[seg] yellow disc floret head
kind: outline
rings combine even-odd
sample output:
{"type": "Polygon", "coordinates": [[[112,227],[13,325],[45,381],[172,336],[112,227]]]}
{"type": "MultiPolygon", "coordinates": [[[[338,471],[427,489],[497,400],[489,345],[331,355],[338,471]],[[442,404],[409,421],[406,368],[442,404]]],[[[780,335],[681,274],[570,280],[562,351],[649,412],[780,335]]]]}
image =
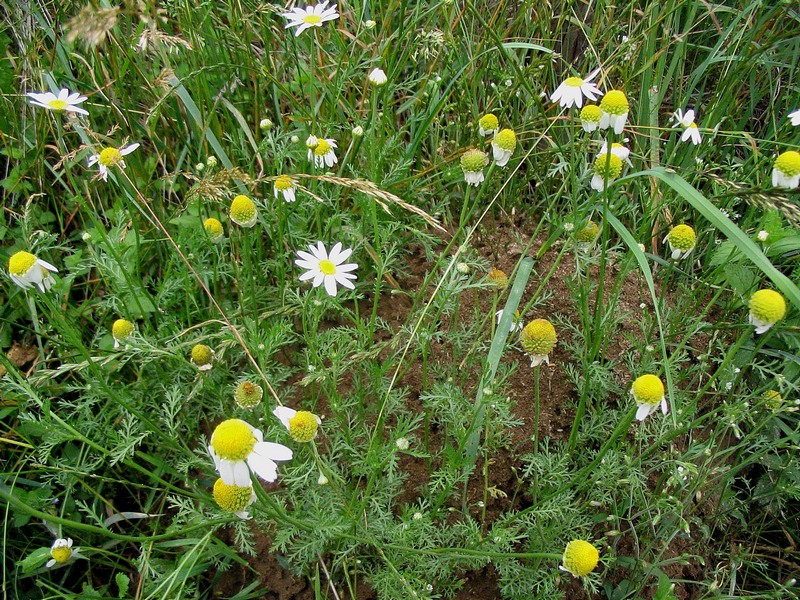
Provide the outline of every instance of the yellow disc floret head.
{"type": "Polygon", "coordinates": [[[251,453],[257,441],[250,426],[240,419],[229,419],[220,423],[215,429],[211,438],[211,447],[220,459],[232,461],[241,461],[246,459],[251,453]]]}
{"type": "Polygon", "coordinates": [[[547,355],[552,351],[557,341],[556,330],[550,321],[545,319],[535,319],[526,325],[522,331],[520,337],[520,342],[523,348],[528,354],[535,355],[547,355]]]}
{"type": "Polygon", "coordinates": [[[599,551],[590,543],[583,540],[571,540],[566,547],[563,556],[563,568],[575,576],[580,577],[586,576],[595,569],[599,561],[599,551]]]}
{"type": "Polygon", "coordinates": [[[645,403],[653,406],[659,404],[664,399],[665,393],[664,385],[658,376],[651,374],[646,374],[637,378],[632,385],[632,394],[637,403],[645,403]]]}

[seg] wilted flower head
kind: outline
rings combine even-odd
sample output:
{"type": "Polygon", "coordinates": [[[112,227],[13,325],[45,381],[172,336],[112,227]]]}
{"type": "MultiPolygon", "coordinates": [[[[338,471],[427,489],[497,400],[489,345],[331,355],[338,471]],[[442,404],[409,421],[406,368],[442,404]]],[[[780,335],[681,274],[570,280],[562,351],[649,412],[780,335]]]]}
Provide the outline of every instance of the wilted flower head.
{"type": "Polygon", "coordinates": [[[601,117],[599,125],[600,129],[605,129],[611,127],[617,134],[621,134],[626,123],[629,109],[629,104],[625,93],[619,90],[609,90],[603,97],[600,103],[601,117]]]}
{"type": "Polygon", "coordinates": [[[255,383],[248,381],[242,381],[237,386],[234,393],[234,398],[237,405],[243,408],[249,409],[255,407],[261,402],[263,395],[263,388],[255,383]]]}
{"type": "Polygon", "coordinates": [[[190,361],[201,371],[206,371],[211,369],[215,353],[211,348],[203,344],[198,344],[192,347],[190,355],[190,361]]]}
{"type": "Polygon", "coordinates": [[[784,318],[787,308],[784,297],[779,293],[773,290],[767,289],[762,289],[755,292],[751,297],[749,301],[749,309],[750,307],[749,320],[750,324],[754,326],[756,334],[761,334],[767,331],[776,323],[784,318]]]}
{"type": "Polygon", "coordinates": [[[277,468],[276,461],[287,461],[292,459],[292,451],[283,445],[264,441],[262,432],[240,419],[229,419],[220,423],[213,432],[208,450],[224,483],[230,486],[247,487],[251,485],[250,473],[251,471],[267,482],[273,482],[277,477],[277,468]]]}
{"type": "Polygon", "coordinates": [[[671,252],[672,259],[677,260],[685,258],[692,252],[696,244],[696,234],[691,226],[684,224],[680,224],[673,228],[667,235],[663,241],[668,242],[671,252]]]}
{"type": "Polygon", "coordinates": [[[531,366],[536,367],[543,363],[549,364],[549,354],[553,349],[557,341],[556,330],[550,321],[545,319],[535,319],[526,325],[521,333],[520,342],[524,350],[531,358],[531,366]]]}
{"type": "Polygon", "coordinates": [[[481,136],[492,135],[496,133],[499,129],[499,122],[497,117],[492,113],[487,113],[479,119],[479,133],[481,136]]]}
{"type": "Polygon", "coordinates": [[[279,419],[289,432],[290,435],[295,442],[303,443],[312,441],[316,437],[321,420],[318,416],[308,411],[299,411],[283,406],[278,406],[273,411],[274,416],[279,419]]]}
{"type": "Polygon", "coordinates": [[[583,540],[572,540],[566,546],[562,559],[561,569],[570,573],[576,577],[582,577],[587,575],[595,569],[599,561],[599,551],[590,543],[583,540]]]}
{"type": "Polygon", "coordinates": [[[508,284],[508,277],[505,272],[501,270],[496,268],[492,268],[489,272],[487,276],[487,280],[499,288],[505,288],[508,284]]]}
{"type": "Polygon", "coordinates": [[[630,392],[638,406],[636,417],[637,420],[642,421],[648,416],[657,410],[660,406],[663,414],[667,414],[668,410],[668,406],[665,397],[665,391],[664,386],[659,377],[652,374],[646,374],[639,377],[634,381],[630,392]]]}
{"type": "Polygon", "coordinates": [[[800,153],[794,150],[790,150],[782,153],[776,158],[772,174],[772,185],[776,187],[781,187],[789,189],[797,188],[800,183],[800,153]]]}
{"type": "Polygon", "coordinates": [[[222,478],[218,478],[215,483],[213,489],[213,496],[218,506],[224,511],[236,514],[239,517],[246,520],[251,518],[246,509],[256,500],[256,496],[252,487],[252,485],[242,486],[226,484],[222,478]]]}
{"type": "Polygon", "coordinates": [[[125,319],[116,319],[112,325],[112,336],[114,340],[114,349],[118,348],[121,344],[126,342],[133,333],[134,327],[133,323],[125,319]]]}
{"type": "Polygon", "coordinates": [[[483,169],[489,162],[486,153],[477,149],[469,149],[461,157],[460,161],[462,169],[464,173],[464,178],[468,185],[473,185],[477,187],[484,179],[483,169]]]}
{"type": "Polygon", "coordinates": [[[511,129],[506,128],[497,133],[493,140],[492,144],[493,156],[497,166],[502,167],[506,165],[512,154],[517,144],[515,132],[511,129]]]}
{"type": "Polygon", "coordinates": [[[233,198],[229,211],[229,216],[232,221],[245,228],[250,228],[255,225],[258,216],[256,207],[252,200],[246,195],[240,194],[233,198]]]}
{"type": "Polygon", "coordinates": [[[55,281],[50,272],[56,273],[59,271],[51,264],[38,258],[34,255],[25,251],[19,251],[10,257],[8,268],[9,276],[14,283],[23,289],[27,289],[36,285],[42,292],[46,292],[54,285],[55,281]]]}

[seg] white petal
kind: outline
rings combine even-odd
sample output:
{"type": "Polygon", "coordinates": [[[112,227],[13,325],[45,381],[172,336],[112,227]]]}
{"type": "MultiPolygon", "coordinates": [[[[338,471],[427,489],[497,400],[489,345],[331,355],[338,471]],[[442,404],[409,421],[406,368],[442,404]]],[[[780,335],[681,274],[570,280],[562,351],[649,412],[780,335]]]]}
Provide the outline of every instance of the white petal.
{"type": "Polygon", "coordinates": [[[258,477],[268,482],[274,482],[277,478],[277,465],[270,459],[255,453],[252,453],[248,458],[248,465],[258,477]]]}
{"type": "Polygon", "coordinates": [[[233,467],[233,473],[234,485],[238,487],[247,487],[251,485],[251,480],[250,471],[248,467],[248,464],[243,461],[236,461],[232,463],[233,467]]]}
{"type": "Polygon", "coordinates": [[[90,156],[88,160],[88,167],[90,167],[97,163],[99,159],[99,154],[95,154],[91,156],[90,156]]]}
{"type": "Polygon", "coordinates": [[[123,148],[119,149],[120,154],[123,156],[129,154],[137,149],[140,145],[139,143],[135,143],[123,148]]]}
{"type": "MultiPolygon", "coordinates": [[[[354,289],[354,284],[350,282],[352,280],[341,277],[337,276],[336,281],[341,285],[349,289],[354,289]]],[[[326,284],[326,288],[327,290],[327,286],[326,284]]],[[[335,287],[334,285],[334,289],[335,291],[335,287]]]]}
{"type": "Polygon", "coordinates": [[[668,414],[668,406],[667,402],[665,398],[662,398],[661,404],[661,408],[662,412],[664,415],[668,414]]]}
{"type": "Polygon", "coordinates": [[[358,264],[354,263],[348,263],[341,265],[337,265],[337,273],[352,271],[358,268],[358,264]]]}
{"type": "Polygon", "coordinates": [[[226,485],[236,485],[236,482],[234,472],[234,464],[230,461],[220,459],[217,464],[217,469],[220,477],[226,485]]]}
{"type": "Polygon", "coordinates": [[[342,246],[341,242],[337,242],[332,248],[328,254],[328,258],[332,263],[337,264],[342,261],[338,260],[339,256],[341,252],[342,246]]]}
{"type": "Polygon", "coordinates": [[[313,287],[319,287],[323,282],[326,276],[321,271],[316,273],[313,281],[312,284],[313,287]]]}
{"type": "Polygon", "coordinates": [[[637,410],[636,415],[636,419],[639,421],[643,421],[650,413],[650,405],[646,403],[640,403],[637,410]]]}
{"type": "Polygon", "coordinates": [[[314,278],[318,276],[324,276],[320,271],[316,270],[310,270],[300,275],[299,280],[302,282],[314,278]]]}
{"type": "Polygon", "coordinates": [[[337,289],[336,286],[336,280],[334,276],[324,276],[324,285],[325,289],[329,296],[336,296],[337,289]]]}
{"type": "Polygon", "coordinates": [[[274,461],[288,461],[292,459],[293,453],[291,449],[284,445],[272,442],[260,442],[254,448],[254,452],[266,457],[274,461]]]}
{"type": "Polygon", "coordinates": [[[288,429],[290,428],[290,420],[296,415],[296,411],[290,408],[282,406],[277,406],[273,411],[273,415],[280,420],[283,425],[288,429]]]}

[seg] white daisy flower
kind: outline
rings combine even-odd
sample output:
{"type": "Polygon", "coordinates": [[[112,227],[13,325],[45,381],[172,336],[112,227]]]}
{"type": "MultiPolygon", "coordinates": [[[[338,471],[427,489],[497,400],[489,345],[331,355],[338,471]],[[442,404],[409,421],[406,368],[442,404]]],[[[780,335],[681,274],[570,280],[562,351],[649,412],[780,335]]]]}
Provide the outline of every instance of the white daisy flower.
{"type": "Polygon", "coordinates": [[[691,140],[694,145],[698,145],[702,140],[700,132],[694,120],[695,118],[695,114],[693,109],[689,109],[684,113],[680,108],[673,114],[676,121],[672,128],[680,127],[684,128],[681,138],[682,143],[691,140]]]}
{"type": "Polygon", "coordinates": [[[288,407],[282,406],[278,406],[273,411],[273,415],[280,420],[289,432],[294,441],[302,443],[311,441],[316,437],[319,425],[321,425],[321,421],[320,417],[308,411],[297,411],[288,407]]]}
{"type": "Polygon", "coordinates": [[[313,161],[316,168],[331,167],[339,161],[335,154],[334,149],[337,148],[337,142],[333,139],[328,138],[324,139],[310,136],[306,142],[308,148],[308,159],[313,161]]]}
{"type": "Polygon", "coordinates": [[[296,199],[295,194],[295,188],[296,186],[294,181],[289,175],[280,175],[274,182],[274,195],[277,200],[279,194],[282,194],[285,202],[295,202],[296,199]]]}
{"type": "MultiPolygon", "coordinates": [[[[629,161],[630,150],[622,144],[614,142],[611,145],[610,153],[618,157],[630,166],[632,166],[630,159],[629,161]]],[[[600,149],[596,158],[603,156],[607,153],[608,149],[607,141],[604,140],[603,144],[600,149]]]]}
{"type": "Polygon", "coordinates": [[[251,487],[251,471],[268,483],[277,480],[277,461],[287,461],[292,459],[292,450],[280,444],[263,441],[263,433],[240,419],[229,419],[219,424],[213,432],[208,450],[213,460],[220,477],[227,486],[251,487]]]}
{"type": "Polygon", "coordinates": [[[665,416],[668,412],[668,405],[665,396],[665,390],[662,381],[656,375],[650,374],[646,374],[637,378],[633,383],[630,392],[637,404],[636,420],[642,421],[660,408],[665,416]]]}
{"type": "Polygon", "coordinates": [[[51,288],[55,281],[50,272],[58,273],[58,270],[51,264],[38,258],[34,255],[25,251],[19,251],[10,257],[8,268],[9,276],[14,283],[23,289],[27,289],[36,285],[42,292],[46,292],[51,288]]]}
{"type": "Polygon", "coordinates": [[[800,109],[797,109],[788,115],[789,119],[791,120],[791,124],[794,126],[800,126],[800,109]]]}
{"type": "Polygon", "coordinates": [[[311,252],[297,251],[299,258],[294,261],[296,265],[307,270],[300,277],[301,282],[313,279],[312,283],[313,287],[318,287],[323,284],[327,293],[331,296],[337,296],[337,283],[349,289],[355,289],[352,280],[356,280],[356,274],[351,272],[359,266],[355,263],[343,263],[352,253],[352,249],[342,250],[342,243],[336,243],[331,250],[329,255],[322,241],[318,241],[316,246],[312,245],[307,246],[311,252]]]}
{"type": "Polygon", "coordinates": [[[282,16],[290,21],[284,28],[297,27],[295,36],[299,36],[304,31],[312,27],[321,27],[324,22],[334,20],[340,16],[337,10],[336,3],[328,9],[329,0],[325,1],[315,5],[306,7],[305,9],[295,7],[289,12],[283,14],[282,16]]]}
{"type": "Polygon", "coordinates": [[[558,102],[563,108],[569,108],[573,106],[582,107],[584,95],[589,100],[594,101],[602,92],[592,81],[599,71],[599,69],[592,72],[587,78],[583,79],[579,77],[569,77],[559,85],[550,98],[553,103],[558,102]]]}
{"type": "Polygon", "coordinates": [[[386,73],[380,68],[375,68],[369,73],[368,78],[371,83],[377,86],[381,86],[385,84],[388,80],[386,73]]]}
{"type": "Polygon", "coordinates": [[[88,163],[89,168],[98,163],[100,175],[103,181],[107,181],[109,167],[118,166],[123,169],[127,167],[122,157],[128,155],[139,147],[140,143],[135,143],[124,147],[119,148],[109,147],[105,147],[99,154],[95,154],[90,157],[88,163]]]}
{"type": "Polygon", "coordinates": [[[32,98],[30,104],[54,111],[59,112],[63,111],[86,115],[90,113],[77,105],[88,99],[77,92],[71,94],[68,89],[61,89],[57,95],[50,92],[43,93],[29,92],[26,95],[32,98]]]}
{"type": "Polygon", "coordinates": [[[73,548],[73,540],[70,538],[60,538],[55,540],[51,548],[50,553],[51,559],[46,563],[46,567],[50,568],[57,564],[61,564],[65,563],[72,558],[82,558],[80,555],[80,548],[78,547],[73,548]]]}

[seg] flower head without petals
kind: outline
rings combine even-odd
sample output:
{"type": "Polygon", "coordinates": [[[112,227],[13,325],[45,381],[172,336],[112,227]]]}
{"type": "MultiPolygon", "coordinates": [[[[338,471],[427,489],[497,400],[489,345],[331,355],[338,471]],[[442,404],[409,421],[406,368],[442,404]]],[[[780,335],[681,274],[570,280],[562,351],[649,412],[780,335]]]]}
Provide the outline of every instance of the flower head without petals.
{"type": "Polygon", "coordinates": [[[780,154],[775,161],[772,176],[772,185],[775,187],[782,187],[788,189],[792,189],[797,188],[800,184],[800,153],[794,150],[790,150],[780,154]]]}
{"type": "Polygon", "coordinates": [[[787,308],[784,297],[779,293],[773,290],[767,289],[762,289],[755,292],[751,297],[749,301],[749,323],[754,326],[756,334],[761,334],[767,331],[776,323],[784,318],[787,308]]]}
{"type": "Polygon", "coordinates": [[[284,28],[296,27],[295,36],[299,36],[304,31],[312,27],[321,27],[324,22],[330,21],[339,18],[336,3],[328,9],[329,0],[325,1],[315,5],[309,6],[304,9],[295,7],[289,12],[283,14],[282,16],[290,21],[284,28]]]}
{"type": "Polygon", "coordinates": [[[652,374],[646,374],[637,378],[633,383],[630,392],[638,406],[636,416],[637,420],[642,421],[648,416],[657,410],[660,406],[663,414],[667,414],[668,408],[665,396],[665,391],[664,386],[659,377],[652,374]]]}
{"type": "Polygon", "coordinates": [[[19,251],[10,257],[8,268],[9,276],[14,283],[23,289],[27,289],[36,285],[42,292],[46,292],[51,288],[55,281],[50,272],[55,273],[59,271],[51,264],[38,258],[34,255],[25,251],[19,251]]]}
{"type": "Polygon", "coordinates": [[[261,402],[263,395],[263,388],[257,384],[250,381],[242,381],[237,386],[234,393],[234,398],[237,405],[242,408],[249,409],[253,408],[261,402]]]}
{"type": "Polygon", "coordinates": [[[543,363],[549,364],[549,354],[553,349],[557,341],[556,330],[550,321],[545,319],[535,319],[526,325],[521,333],[520,342],[524,350],[531,358],[531,366],[536,367],[543,363]]]}
{"type": "Polygon", "coordinates": [[[116,319],[112,325],[112,336],[114,340],[114,347],[115,349],[128,340],[134,331],[134,326],[131,321],[124,319],[116,319]]]}
{"type": "Polygon", "coordinates": [[[591,81],[598,71],[595,71],[586,78],[574,77],[570,77],[560,84],[551,96],[551,101],[559,103],[562,108],[569,108],[576,105],[579,109],[583,104],[583,99],[584,95],[588,100],[594,101],[603,92],[591,81]]]}
{"type": "Polygon", "coordinates": [[[273,482],[277,477],[277,468],[276,461],[286,461],[292,459],[292,451],[283,445],[264,441],[262,432],[240,419],[229,419],[220,423],[214,430],[208,449],[223,482],[230,486],[247,487],[251,486],[251,471],[267,482],[273,482]]]}
{"type": "Polygon", "coordinates": [[[289,432],[293,440],[300,443],[310,442],[316,437],[321,420],[318,416],[308,411],[299,411],[283,406],[278,406],[273,411],[274,416],[279,419],[289,432]]]}
{"type": "Polygon", "coordinates": [[[309,252],[297,251],[298,258],[294,263],[307,271],[300,276],[300,281],[312,280],[313,287],[318,287],[323,284],[327,293],[331,296],[337,296],[337,284],[353,290],[354,286],[352,281],[356,279],[356,274],[352,272],[359,267],[356,263],[344,263],[352,253],[352,249],[342,249],[342,243],[335,243],[329,254],[322,242],[318,241],[316,245],[308,245],[309,252]]]}
{"type": "Polygon", "coordinates": [[[42,93],[29,92],[25,94],[31,98],[30,104],[44,108],[56,112],[68,112],[85,115],[90,114],[86,110],[78,106],[88,98],[78,93],[70,93],[68,89],[61,89],[57,95],[50,92],[42,93]]]}
{"type": "Polygon", "coordinates": [[[566,547],[562,559],[561,569],[570,573],[576,577],[582,577],[587,575],[595,569],[599,561],[599,551],[590,543],[583,540],[571,540],[566,547]]]}

